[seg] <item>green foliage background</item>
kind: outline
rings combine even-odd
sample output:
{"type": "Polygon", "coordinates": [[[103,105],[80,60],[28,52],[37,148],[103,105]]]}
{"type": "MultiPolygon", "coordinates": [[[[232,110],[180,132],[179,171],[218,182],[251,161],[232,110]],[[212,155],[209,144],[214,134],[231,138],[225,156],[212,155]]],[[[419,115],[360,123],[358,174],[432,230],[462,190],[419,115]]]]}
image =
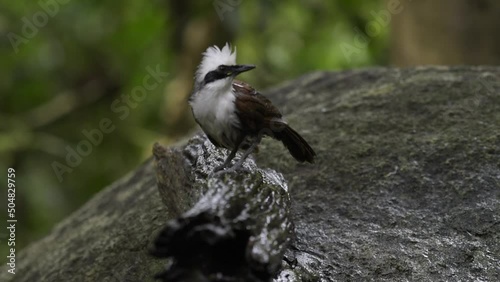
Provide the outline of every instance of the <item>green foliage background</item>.
{"type": "MultiPolygon", "coordinates": [[[[384,9],[384,1],[355,0],[251,1],[224,0],[208,1],[182,1],[184,14],[174,11],[177,1],[97,1],[57,0],[24,1],[1,1],[0,8],[0,180],[3,186],[2,199],[6,196],[7,168],[12,167],[16,170],[16,188],[17,250],[49,232],[54,225],[82,205],[95,193],[133,169],[150,156],[151,147],[154,142],[173,143],[197,128],[192,120],[172,123],[169,109],[184,108],[186,93],[169,92],[169,84],[175,80],[183,65],[179,60],[186,47],[201,42],[204,50],[207,46],[202,39],[205,34],[196,32],[196,22],[215,23],[215,29],[206,42],[218,45],[230,40],[238,49],[238,62],[257,64],[257,69],[246,74],[244,79],[261,89],[271,86],[309,72],[320,70],[336,70],[383,64],[387,63],[388,26],[381,26],[380,32],[348,59],[341,50],[342,43],[353,44],[357,29],[364,30],[367,22],[374,20],[373,11],[384,9]],[[84,138],[82,130],[96,129],[103,118],[111,119],[116,128],[112,133],[104,134],[103,142],[92,148],[92,152],[83,158],[81,163],[59,181],[52,167],[54,161],[64,164],[68,146],[74,149],[84,138]],[[170,74],[160,85],[147,93],[147,97],[136,106],[123,121],[111,109],[112,103],[130,94],[134,87],[142,85],[148,67],[157,67],[170,74]],[[44,10],[40,3],[58,3],[54,15],[48,17],[46,23],[37,27],[36,33],[26,33],[26,20],[32,23],[37,14],[44,10]],[[12,38],[13,34],[24,37],[24,41],[15,43],[12,38]],[[178,23],[184,23],[186,28],[181,30],[178,23]]],[[[0,232],[2,260],[7,252],[6,229],[0,232]]],[[[6,201],[2,200],[1,217],[4,226],[6,214],[6,201]]],[[[198,58],[192,58],[192,64],[198,64],[198,58]]]]}

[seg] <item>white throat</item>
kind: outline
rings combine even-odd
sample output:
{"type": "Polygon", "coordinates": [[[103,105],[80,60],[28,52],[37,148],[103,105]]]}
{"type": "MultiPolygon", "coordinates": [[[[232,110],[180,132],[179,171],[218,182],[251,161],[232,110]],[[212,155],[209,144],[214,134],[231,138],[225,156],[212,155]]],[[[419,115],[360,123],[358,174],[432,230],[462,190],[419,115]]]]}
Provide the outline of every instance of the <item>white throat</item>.
{"type": "Polygon", "coordinates": [[[219,144],[227,148],[232,148],[237,137],[237,131],[233,129],[240,126],[239,120],[235,112],[236,108],[234,103],[236,98],[232,88],[232,78],[227,78],[203,86],[192,98],[190,102],[194,117],[205,132],[219,144]]]}

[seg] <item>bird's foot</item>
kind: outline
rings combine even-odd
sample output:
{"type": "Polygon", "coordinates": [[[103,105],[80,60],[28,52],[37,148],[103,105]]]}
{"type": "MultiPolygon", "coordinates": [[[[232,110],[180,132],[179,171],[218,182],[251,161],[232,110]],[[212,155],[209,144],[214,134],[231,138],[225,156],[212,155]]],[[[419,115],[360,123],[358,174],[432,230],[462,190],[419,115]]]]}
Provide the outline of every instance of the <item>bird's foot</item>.
{"type": "Polygon", "coordinates": [[[219,176],[226,173],[241,172],[250,172],[250,170],[244,167],[243,167],[241,163],[238,162],[233,165],[234,166],[228,167],[228,166],[224,164],[220,166],[215,167],[213,171],[213,176],[219,176]]]}
{"type": "Polygon", "coordinates": [[[216,172],[223,171],[226,167],[227,169],[227,165],[226,164],[222,164],[222,165],[215,167],[213,171],[214,173],[216,172]]]}

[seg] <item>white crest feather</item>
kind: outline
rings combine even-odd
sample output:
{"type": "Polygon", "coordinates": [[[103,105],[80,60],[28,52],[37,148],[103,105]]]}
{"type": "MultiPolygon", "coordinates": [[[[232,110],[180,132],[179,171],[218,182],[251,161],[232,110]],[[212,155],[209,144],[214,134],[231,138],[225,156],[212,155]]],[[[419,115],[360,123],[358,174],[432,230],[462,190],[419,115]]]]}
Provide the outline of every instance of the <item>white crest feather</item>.
{"type": "Polygon", "coordinates": [[[203,57],[201,62],[197,70],[196,75],[196,79],[199,83],[204,79],[205,75],[209,72],[216,69],[220,65],[224,64],[225,65],[236,65],[236,47],[233,52],[229,43],[226,43],[222,49],[215,45],[210,47],[203,53],[203,57]]]}

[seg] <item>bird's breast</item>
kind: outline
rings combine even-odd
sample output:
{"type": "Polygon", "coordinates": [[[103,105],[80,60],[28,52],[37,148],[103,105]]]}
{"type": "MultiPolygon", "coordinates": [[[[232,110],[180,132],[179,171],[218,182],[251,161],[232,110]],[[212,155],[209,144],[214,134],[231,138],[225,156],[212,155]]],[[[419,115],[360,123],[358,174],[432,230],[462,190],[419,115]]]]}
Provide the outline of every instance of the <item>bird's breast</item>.
{"type": "Polygon", "coordinates": [[[221,145],[227,148],[233,148],[240,133],[237,129],[239,128],[239,121],[236,115],[234,102],[235,98],[234,94],[230,93],[216,96],[214,95],[199,95],[191,104],[195,118],[205,133],[221,145]]]}

